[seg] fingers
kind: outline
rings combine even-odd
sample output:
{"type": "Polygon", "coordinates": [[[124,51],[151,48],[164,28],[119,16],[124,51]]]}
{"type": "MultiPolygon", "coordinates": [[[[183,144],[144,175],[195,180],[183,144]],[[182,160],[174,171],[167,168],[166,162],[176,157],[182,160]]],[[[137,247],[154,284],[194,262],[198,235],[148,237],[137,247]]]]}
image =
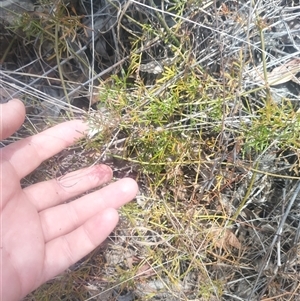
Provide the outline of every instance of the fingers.
{"type": "Polygon", "coordinates": [[[67,234],[80,226],[97,213],[109,208],[113,208],[117,209],[134,198],[137,192],[137,184],[133,179],[126,178],[105,187],[98,191],[92,193],[72,202],[44,210],[40,212],[40,218],[45,240],[47,242],[54,239],[59,236],[67,234]]]}
{"type": "Polygon", "coordinates": [[[25,108],[23,104],[20,100],[14,99],[7,103],[1,104],[0,107],[0,140],[7,138],[18,130],[24,121],[25,115],[25,108]]]}
{"type": "Polygon", "coordinates": [[[20,179],[27,175],[41,164],[45,160],[51,157],[72,144],[78,139],[82,137],[87,129],[87,125],[79,120],[74,120],[72,121],[66,122],[53,127],[43,132],[11,144],[4,148],[2,152],[3,159],[9,161],[15,169],[20,179]]]}
{"type": "Polygon", "coordinates": [[[52,278],[63,271],[93,250],[106,239],[107,236],[112,232],[118,221],[118,214],[115,209],[110,208],[94,216],[85,223],[83,225],[67,235],[61,236],[51,241],[46,244],[44,271],[44,279],[40,279],[42,283],[52,278]]]}
{"type": "Polygon", "coordinates": [[[24,189],[25,193],[34,205],[38,212],[64,202],[93,188],[100,186],[110,181],[112,177],[112,171],[107,165],[97,165],[95,166],[83,169],[70,173],[62,177],[48,181],[35,184],[24,189]]]}

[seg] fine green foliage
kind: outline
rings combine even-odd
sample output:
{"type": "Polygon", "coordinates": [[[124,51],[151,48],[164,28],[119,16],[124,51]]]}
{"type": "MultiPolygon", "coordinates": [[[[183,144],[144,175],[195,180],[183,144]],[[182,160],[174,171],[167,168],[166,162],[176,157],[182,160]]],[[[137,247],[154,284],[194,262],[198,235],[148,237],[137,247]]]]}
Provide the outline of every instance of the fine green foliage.
{"type": "Polygon", "coordinates": [[[295,110],[289,101],[287,101],[280,104],[271,103],[262,108],[257,111],[257,116],[252,119],[251,127],[247,127],[244,129],[245,145],[245,149],[253,150],[259,153],[263,151],[272,144],[275,143],[283,149],[290,147],[295,149],[299,149],[299,144],[300,116],[295,110]]]}
{"type": "MultiPolygon", "coordinates": [[[[140,189],[137,199],[120,209],[120,224],[105,244],[57,279],[47,283],[25,300],[116,300],[117,296],[131,292],[137,300],[244,300],[262,296],[270,298],[298,293],[295,287],[296,255],[288,253],[296,248],[295,235],[298,225],[293,216],[282,232],[277,233],[283,208],[290,196],[281,186],[283,182],[288,192],[299,178],[300,118],[299,106],[293,94],[283,92],[285,88],[270,85],[268,79],[275,68],[295,59],[292,54],[277,58],[267,39],[270,34],[266,9],[258,2],[249,18],[249,11],[224,2],[215,7],[212,1],[166,1],[166,8],[151,2],[132,1],[118,5],[113,1],[106,1],[113,19],[101,19],[104,9],[94,15],[94,24],[89,23],[91,7],[81,10],[60,0],[53,4],[55,13],[32,18],[27,14],[22,15],[10,29],[17,33],[23,30],[25,43],[34,43],[39,36],[41,55],[46,44],[51,50],[46,57],[37,59],[50,65],[56,73],[43,76],[43,80],[57,84],[59,78],[64,89],[60,103],[55,97],[43,102],[63,109],[57,117],[43,115],[48,124],[75,117],[85,118],[94,134],[79,142],[71,164],[61,163],[69,168],[101,163],[110,164],[116,179],[128,176],[137,179],[140,189]],[[278,263],[277,251],[293,259],[284,261],[290,268],[284,271],[278,263]],[[260,274],[258,269],[272,261],[272,279],[266,274],[260,274]],[[274,236],[283,238],[282,246],[274,251],[272,240],[274,236]],[[76,97],[88,99],[80,108],[75,106],[76,97]],[[62,63],[65,59],[74,67],[71,71],[62,63]],[[260,278],[261,287],[254,284],[260,278]]],[[[36,115],[32,114],[27,129],[34,128],[36,115]]],[[[35,95],[28,87],[30,96],[45,98],[42,93],[35,95]]],[[[272,11],[275,23],[277,11],[272,11]]]]}

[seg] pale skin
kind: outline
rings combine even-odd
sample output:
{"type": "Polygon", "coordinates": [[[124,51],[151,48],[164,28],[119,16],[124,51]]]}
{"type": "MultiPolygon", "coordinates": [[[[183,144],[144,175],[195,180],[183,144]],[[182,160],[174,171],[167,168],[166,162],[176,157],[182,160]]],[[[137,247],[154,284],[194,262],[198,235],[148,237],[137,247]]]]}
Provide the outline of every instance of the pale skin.
{"type": "MultiPolygon", "coordinates": [[[[61,273],[103,242],[115,227],[118,221],[118,214],[117,209],[134,198],[137,192],[137,185],[134,180],[126,178],[113,183],[97,191],[84,196],[72,202],[65,203],[70,199],[88,190],[99,186],[111,180],[112,172],[108,166],[99,165],[73,172],[60,178],[38,183],[22,189],[20,185],[20,180],[34,170],[44,161],[75,142],[79,138],[83,137],[88,127],[81,121],[76,120],[63,123],[34,136],[16,142],[0,150],[0,231],[1,236],[0,245],[1,249],[0,268],[0,299],[10,301],[19,300],[48,280],[61,273]]],[[[24,105],[18,100],[12,100],[5,104],[0,104],[0,139],[5,139],[15,132],[23,123],[25,115],[24,105]]]]}

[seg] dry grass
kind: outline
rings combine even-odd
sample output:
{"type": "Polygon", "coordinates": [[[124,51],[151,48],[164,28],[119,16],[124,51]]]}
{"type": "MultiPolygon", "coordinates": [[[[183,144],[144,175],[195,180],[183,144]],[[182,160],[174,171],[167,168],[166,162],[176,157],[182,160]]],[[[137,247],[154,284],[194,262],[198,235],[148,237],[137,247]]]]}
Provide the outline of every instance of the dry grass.
{"type": "MultiPolygon", "coordinates": [[[[26,179],[24,185],[64,173],[72,167],[77,168],[103,162],[112,166],[115,178],[130,176],[138,180],[140,192],[136,200],[121,209],[121,223],[104,244],[62,275],[49,282],[30,295],[25,300],[292,300],[298,300],[300,295],[299,260],[300,225],[299,220],[299,136],[300,124],[298,96],[300,86],[298,78],[299,40],[296,28],[300,10],[280,1],[251,2],[170,1],[163,7],[155,5],[154,1],[106,2],[93,7],[86,1],[64,5],[59,1],[55,4],[45,4],[43,13],[35,14],[33,20],[25,13],[4,31],[3,40],[7,41],[1,80],[2,91],[9,95],[19,95],[28,106],[28,120],[25,126],[27,133],[33,133],[60,121],[72,118],[85,118],[90,122],[94,135],[72,150],[68,150],[40,168],[39,172],[26,179]],[[75,156],[77,165],[70,164],[75,156]]],[[[14,140],[25,134],[21,132],[14,140]]]]}

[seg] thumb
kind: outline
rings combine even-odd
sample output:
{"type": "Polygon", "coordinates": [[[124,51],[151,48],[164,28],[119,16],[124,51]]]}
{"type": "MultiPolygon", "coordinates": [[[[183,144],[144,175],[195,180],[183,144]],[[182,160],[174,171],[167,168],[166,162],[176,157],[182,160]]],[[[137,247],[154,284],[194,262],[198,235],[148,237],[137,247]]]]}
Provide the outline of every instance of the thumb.
{"type": "Polygon", "coordinates": [[[12,99],[12,100],[6,103],[2,104],[0,104],[0,140],[4,139],[8,137],[18,130],[24,121],[25,115],[25,109],[24,105],[20,100],[16,99],[12,99]]]}

